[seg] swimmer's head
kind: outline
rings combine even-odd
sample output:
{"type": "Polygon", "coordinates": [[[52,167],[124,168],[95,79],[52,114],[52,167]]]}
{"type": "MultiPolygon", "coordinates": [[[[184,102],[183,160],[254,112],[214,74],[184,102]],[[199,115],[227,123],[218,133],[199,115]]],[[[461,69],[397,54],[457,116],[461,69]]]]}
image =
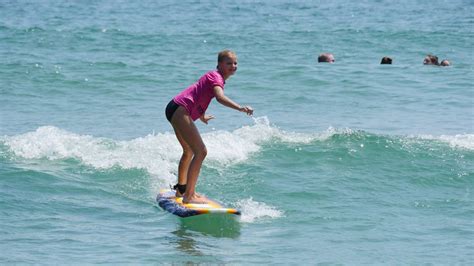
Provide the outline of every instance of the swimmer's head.
{"type": "Polygon", "coordinates": [[[446,60],[443,60],[441,61],[440,66],[450,66],[451,65],[449,61],[445,59],[446,60]]]}
{"type": "Polygon", "coordinates": [[[381,64],[392,64],[392,58],[388,57],[383,57],[381,61],[381,64]]]}
{"type": "Polygon", "coordinates": [[[423,64],[426,65],[439,65],[438,58],[439,57],[430,54],[428,55],[424,58],[423,64]]]}
{"type": "Polygon", "coordinates": [[[324,62],[330,63],[334,63],[335,61],[333,54],[329,53],[323,53],[319,55],[318,60],[319,63],[324,62]]]}

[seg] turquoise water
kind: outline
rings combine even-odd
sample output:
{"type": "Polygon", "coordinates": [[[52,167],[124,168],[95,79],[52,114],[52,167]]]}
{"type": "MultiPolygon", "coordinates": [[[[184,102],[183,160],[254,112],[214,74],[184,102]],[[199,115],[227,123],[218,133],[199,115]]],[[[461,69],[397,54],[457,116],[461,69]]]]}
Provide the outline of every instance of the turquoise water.
{"type": "Polygon", "coordinates": [[[283,264],[471,264],[474,259],[474,144],[473,1],[245,1],[80,1],[44,1],[1,1],[0,6],[0,194],[0,263],[5,264],[116,264],[283,264]],[[226,94],[238,102],[255,108],[254,117],[248,117],[213,102],[207,112],[217,117],[207,125],[197,122],[208,149],[197,190],[227,205],[243,210],[238,221],[204,218],[184,220],[162,211],[154,201],[159,189],[175,182],[180,148],[163,113],[169,99],[216,65],[216,53],[228,47],[239,55],[239,71],[226,82],[226,94]],[[452,67],[422,66],[423,58],[429,52],[452,61],[452,67]],[[336,64],[317,64],[317,54],[332,51],[336,64]],[[393,57],[394,65],[378,65],[384,55],[393,57]]]}

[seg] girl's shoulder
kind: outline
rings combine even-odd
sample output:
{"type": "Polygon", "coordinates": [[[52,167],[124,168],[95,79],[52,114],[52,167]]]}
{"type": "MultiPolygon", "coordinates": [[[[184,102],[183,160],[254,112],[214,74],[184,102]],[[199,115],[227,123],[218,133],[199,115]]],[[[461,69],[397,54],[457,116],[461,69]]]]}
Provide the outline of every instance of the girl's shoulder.
{"type": "Polygon", "coordinates": [[[220,73],[216,70],[214,70],[206,73],[203,77],[204,78],[209,81],[213,83],[225,84],[224,79],[220,73]]]}

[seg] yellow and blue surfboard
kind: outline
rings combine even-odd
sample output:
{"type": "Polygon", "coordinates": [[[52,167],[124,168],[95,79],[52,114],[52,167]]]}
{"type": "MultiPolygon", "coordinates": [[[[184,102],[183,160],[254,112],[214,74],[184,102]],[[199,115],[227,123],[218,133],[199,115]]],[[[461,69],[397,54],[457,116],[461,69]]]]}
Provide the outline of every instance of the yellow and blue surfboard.
{"type": "Polygon", "coordinates": [[[214,201],[210,200],[205,204],[183,203],[183,197],[175,197],[175,190],[169,189],[162,189],[158,195],[156,201],[157,199],[158,204],[162,209],[180,217],[189,217],[198,215],[209,214],[224,214],[239,215],[241,214],[239,210],[232,208],[227,208],[214,201]]]}

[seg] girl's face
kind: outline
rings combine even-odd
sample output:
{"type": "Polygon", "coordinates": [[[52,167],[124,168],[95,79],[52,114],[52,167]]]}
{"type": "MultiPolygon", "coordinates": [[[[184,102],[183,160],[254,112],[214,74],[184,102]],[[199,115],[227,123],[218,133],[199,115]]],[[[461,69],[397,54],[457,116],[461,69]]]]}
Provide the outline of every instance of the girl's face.
{"type": "Polygon", "coordinates": [[[218,68],[222,75],[226,78],[234,74],[237,70],[237,58],[235,57],[225,57],[223,61],[218,64],[218,68]]]}

